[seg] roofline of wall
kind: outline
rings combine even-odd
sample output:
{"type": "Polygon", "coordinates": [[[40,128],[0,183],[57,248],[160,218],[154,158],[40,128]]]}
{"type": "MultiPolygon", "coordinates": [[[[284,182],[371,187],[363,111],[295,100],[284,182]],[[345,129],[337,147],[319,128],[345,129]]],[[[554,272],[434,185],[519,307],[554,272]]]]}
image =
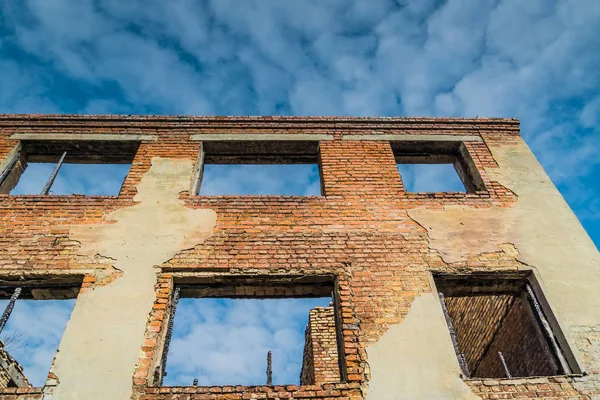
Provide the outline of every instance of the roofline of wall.
{"type": "Polygon", "coordinates": [[[122,125],[141,124],[145,125],[174,123],[178,125],[193,124],[206,124],[223,125],[244,123],[253,124],[277,125],[283,123],[298,123],[335,125],[346,128],[358,126],[362,129],[370,125],[376,125],[380,129],[388,125],[470,125],[474,124],[481,125],[510,125],[518,127],[520,121],[515,118],[456,118],[434,117],[362,117],[316,116],[172,116],[150,115],[91,115],[69,114],[0,114],[0,126],[7,126],[27,124],[32,125],[39,123],[43,125],[67,123],[72,124],[82,123],[87,124],[95,122],[113,125],[122,125]]]}

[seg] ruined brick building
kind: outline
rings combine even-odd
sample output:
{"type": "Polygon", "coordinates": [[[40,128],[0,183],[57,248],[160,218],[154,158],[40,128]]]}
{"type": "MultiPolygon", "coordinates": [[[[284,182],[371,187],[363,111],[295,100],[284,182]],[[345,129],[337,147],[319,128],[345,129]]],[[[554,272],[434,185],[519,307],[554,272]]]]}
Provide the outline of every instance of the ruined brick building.
{"type": "Polygon", "coordinates": [[[2,115],[0,125],[0,296],[37,300],[64,298],[77,299],[44,387],[31,387],[9,355],[0,350],[0,399],[372,399],[509,399],[513,398],[600,399],[600,256],[595,246],[521,138],[517,119],[93,116],[2,115]],[[306,331],[301,385],[188,387],[162,386],[173,312],[180,297],[304,297],[332,295],[332,306],[312,309],[306,331]],[[205,163],[314,163],[320,168],[321,194],[317,196],[199,196],[205,163]],[[64,155],[64,163],[131,163],[118,196],[10,194],[29,162],[57,162],[64,155]],[[407,192],[397,166],[402,163],[452,163],[465,186],[465,192],[407,192]]]}

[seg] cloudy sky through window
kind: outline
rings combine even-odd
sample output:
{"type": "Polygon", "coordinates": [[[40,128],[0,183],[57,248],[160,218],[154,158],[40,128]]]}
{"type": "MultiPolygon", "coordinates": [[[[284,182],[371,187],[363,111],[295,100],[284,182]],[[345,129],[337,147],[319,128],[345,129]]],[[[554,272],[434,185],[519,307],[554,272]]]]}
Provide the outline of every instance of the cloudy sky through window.
{"type": "MultiPolygon", "coordinates": [[[[209,115],[327,115],[519,117],[523,136],[598,246],[600,242],[600,146],[600,3],[596,0],[377,0],[366,1],[326,0],[177,0],[87,1],[65,0],[22,0],[2,3],[0,17],[0,113],[115,113],[209,115]]],[[[318,177],[313,169],[305,174],[290,173],[276,179],[271,171],[232,166],[207,175],[203,191],[238,191],[281,190],[287,193],[318,194],[318,177]]],[[[80,168],[65,169],[57,179],[55,192],[96,190],[99,195],[120,187],[125,171],[108,171],[90,187],[81,180],[89,174],[80,168]]],[[[405,172],[406,185],[428,185],[447,180],[446,172],[422,174],[415,170],[405,172]]],[[[44,363],[26,362],[26,372],[45,377],[44,363]]],[[[53,352],[54,344],[35,340],[39,356],[53,352]]],[[[188,334],[174,340],[175,349],[184,339],[192,347],[197,339],[188,334]]],[[[207,308],[236,310],[237,305],[214,303],[207,308]]],[[[213,321],[213,328],[227,325],[226,312],[213,321]]],[[[292,315],[289,326],[302,327],[301,317],[292,315]]],[[[25,316],[37,324],[38,311],[34,310],[25,316]]],[[[206,328],[208,318],[190,313],[206,328]]],[[[201,369],[179,374],[188,380],[201,369]]],[[[65,316],[59,307],[46,315],[65,316]]],[[[265,337],[276,337],[264,322],[265,337]]],[[[47,177],[47,170],[26,173],[47,177]]],[[[250,381],[255,375],[235,376],[250,381]]]]}
{"type": "MultiPolygon", "coordinates": [[[[5,343],[5,348],[16,361],[20,363],[24,370],[25,375],[33,386],[39,387],[43,386],[59,343],[75,302],[74,298],[67,300],[17,300],[12,313],[0,337],[5,343]]],[[[9,300],[0,300],[0,312],[3,312],[9,300]]]]}
{"type": "Polygon", "coordinates": [[[170,346],[167,367],[168,374],[162,384],[170,386],[190,386],[196,377],[201,385],[266,385],[267,352],[272,350],[273,364],[273,384],[299,384],[305,338],[304,330],[308,321],[309,310],[317,306],[329,306],[332,298],[300,299],[216,299],[211,298],[193,299],[184,298],[180,300],[174,323],[173,338],[170,346]]]}

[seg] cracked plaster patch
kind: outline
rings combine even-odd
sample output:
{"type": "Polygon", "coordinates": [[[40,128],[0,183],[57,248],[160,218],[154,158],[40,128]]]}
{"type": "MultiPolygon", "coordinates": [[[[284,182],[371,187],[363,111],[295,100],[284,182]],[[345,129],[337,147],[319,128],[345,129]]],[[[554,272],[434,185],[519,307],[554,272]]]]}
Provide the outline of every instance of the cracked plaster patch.
{"type": "Polygon", "coordinates": [[[182,250],[194,247],[210,237],[216,222],[216,212],[206,209],[197,210],[186,208],[178,193],[189,189],[193,163],[189,160],[153,158],[151,168],[142,178],[137,188],[138,194],[134,197],[135,205],[114,211],[108,215],[106,224],[72,226],[70,230],[71,239],[81,242],[80,254],[91,256],[98,254],[114,259],[114,267],[123,272],[122,276],[105,286],[100,286],[79,296],[61,343],[52,372],[61,380],[54,392],[54,399],[128,399],[131,395],[133,374],[142,344],[147,318],[155,298],[156,273],[153,268],[167,261],[182,250]]]}
{"type": "Polygon", "coordinates": [[[367,399],[380,400],[425,399],[429,400],[448,399],[474,400],[480,398],[471,392],[470,388],[460,377],[460,370],[441,310],[438,297],[431,292],[419,296],[413,301],[409,314],[402,322],[393,326],[374,344],[367,348],[371,377],[367,399]]]}
{"type": "MultiPolygon", "coordinates": [[[[485,170],[490,177],[516,193],[519,201],[507,208],[474,209],[457,206],[446,207],[442,210],[412,209],[408,211],[410,217],[427,230],[431,248],[437,251],[447,264],[462,260],[469,256],[502,251],[508,243],[514,245],[518,253],[517,260],[535,270],[539,281],[571,348],[575,348],[574,343],[583,340],[572,333],[580,326],[600,328],[600,309],[597,305],[597,297],[600,292],[600,258],[597,249],[558,191],[547,176],[525,143],[489,146],[499,167],[485,170]]],[[[459,377],[459,367],[438,300],[434,293],[421,295],[413,303],[405,321],[391,327],[377,342],[367,348],[370,372],[369,399],[472,399],[477,398],[459,377]]],[[[575,357],[583,367],[593,371],[600,368],[596,361],[588,357],[583,365],[576,351],[575,357]]],[[[599,351],[597,345],[588,344],[587,352],[593,354],[599,351]]]]}
{"type": "MultiPolygon", "coordinates": [[[[575,326],[600,327],[600,309],[597,305],[597,296],[600,291],[600,256],[595,246],[569,207],[524,142],[513,144],[488,144],[499,167],[485,169],[489,177],[513,191],[518,197],[517,202],[506,208],[473,209],[457,206],[446,207],[442,210],[413,209],[409,211],[409,216],[426,229],[430,238],[430,248],[437,250],[445,262],[449,263],[486,252],[500,251],[504,243],[513,243],[518,253],[517,260],[534,270],[551,307],[572,349],[576,340],[572,333],[575,326]]],[[[596,365],[583,365],[591,370],[600,366],[596,365]]],[[[575,352],[575,358],[580,358],[575,352]]]]}

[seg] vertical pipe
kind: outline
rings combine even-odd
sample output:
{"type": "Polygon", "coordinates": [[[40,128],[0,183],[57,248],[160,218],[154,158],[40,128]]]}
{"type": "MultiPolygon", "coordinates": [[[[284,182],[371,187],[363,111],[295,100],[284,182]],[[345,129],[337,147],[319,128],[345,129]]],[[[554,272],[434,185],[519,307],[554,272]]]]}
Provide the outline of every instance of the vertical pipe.
{"type": "Polygon", "coordinates": [[[268,351],[267,358],[267,367],[266,371],[267,379],[267,383],[266,381],[267,386],[271,386],[272,384],[272,352],[270,351],[268,351]]]}
{"type": "Polygon", "coordinates": [[[64,161],[65,155],[66,157],[67,151],[63,152],[63,153],[54,169],[47,182],[42,190],[40,194],[43,195],[47,195],[64,161]]]}
{"type": "Polygon", "coordinates": [[[11,314],[14,307],[14,305],[20,294],[22,289],[20,287],[16,287],[14,291],[10,298],[10,299],[2,315],[0,318],[0,333],[1,333],[5,326],[11,314]]]}

